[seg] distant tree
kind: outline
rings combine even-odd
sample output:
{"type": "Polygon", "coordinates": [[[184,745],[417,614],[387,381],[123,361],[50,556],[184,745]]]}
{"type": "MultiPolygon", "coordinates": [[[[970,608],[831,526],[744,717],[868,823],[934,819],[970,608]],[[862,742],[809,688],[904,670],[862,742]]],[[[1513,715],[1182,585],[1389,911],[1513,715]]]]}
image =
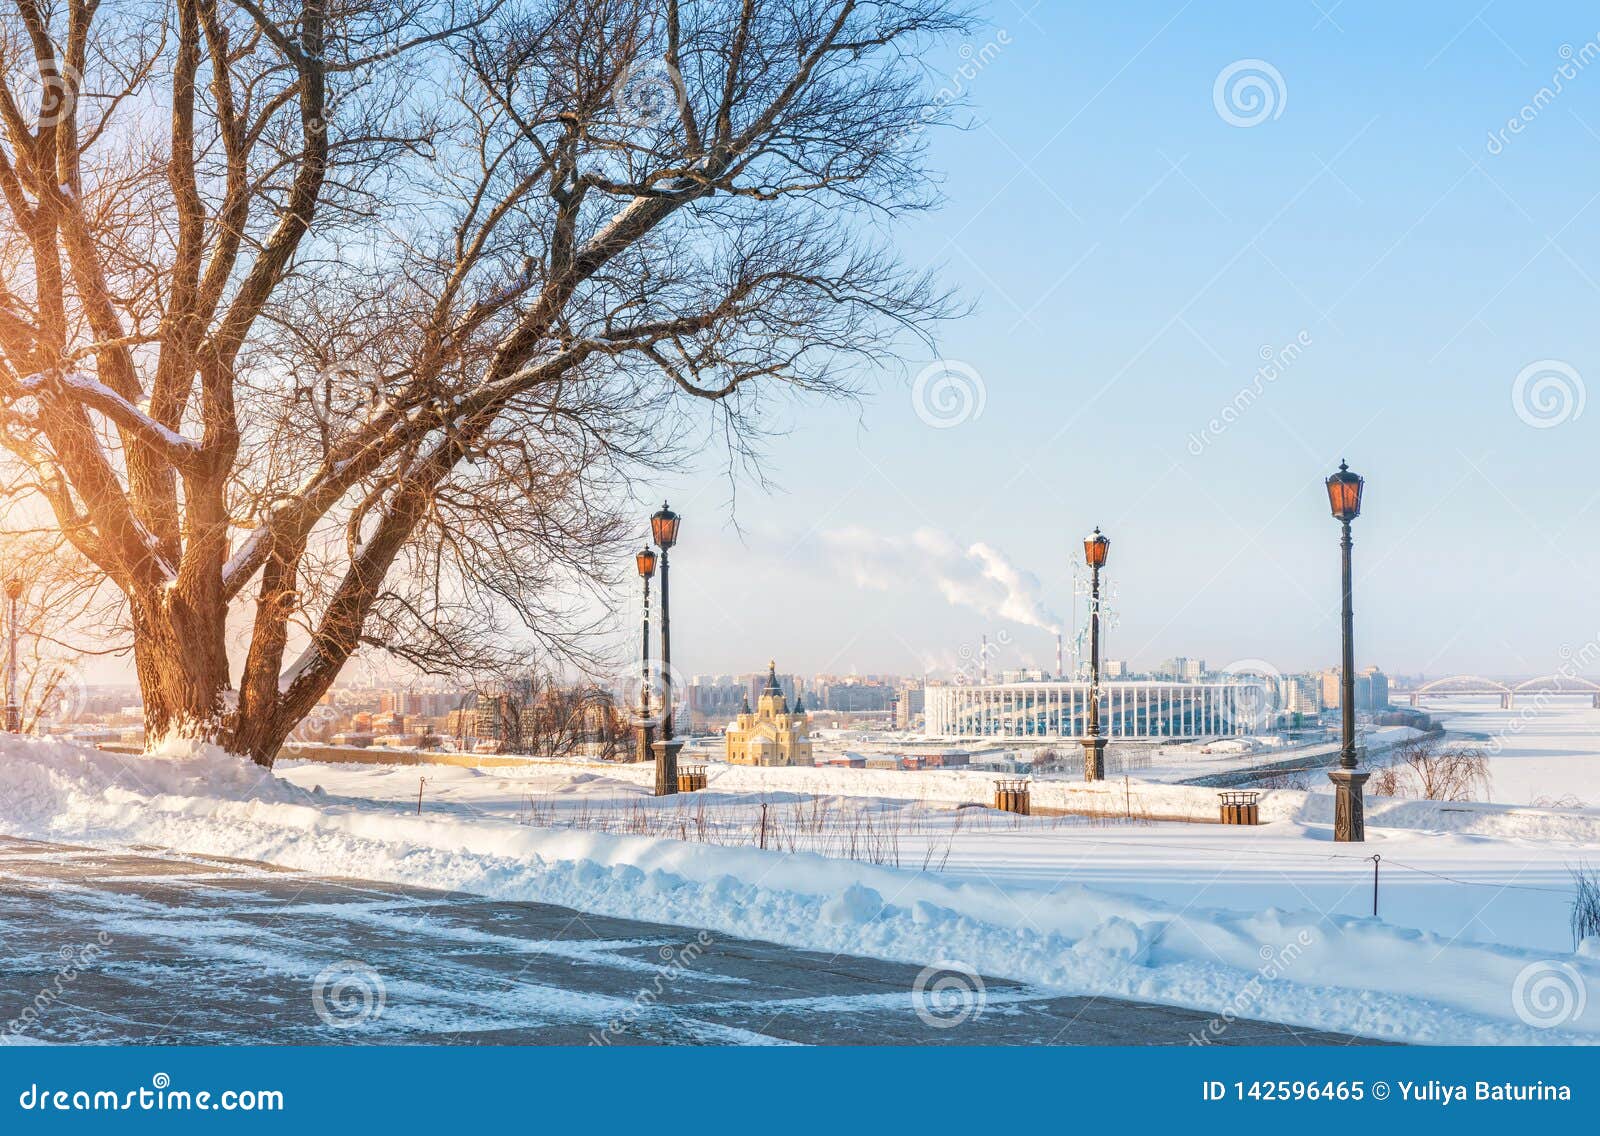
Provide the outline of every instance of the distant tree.
{"type": "MultiPolygon", "coordinates": [[[[86,562],[57,534],[46,532],[20,533],[0,533],[0,584],[14,577],[23,584],[17,607],[17,699],[22,711],[22,731],[36,732],[49,722],[72,720],[82,712],[88,694],[84,667],[90,650],[83,625],[114,617],[115,612],[86,562]]],[[[5,650],[9,602],[0,588],[0,668],[5,650]]],[[[0,669],[0,703],[4,700],[3,673],[0,669]]]]}
{"type": "Polygon", "coordinates": [[[144,701],[148,741],[208,740],[267,764],[357,651],[371,647],[434,673],[497,665],[514,637],[573,653],[574,589],[604,579],[625,526],[617,513],[631,473],[669,462],[711,427],[747,456],[763,406],[778,391],[836,393],[947,309],[942,293],[896,260],[877,223],[931,204],[922,130],[948,110],[919,69],[919,53],[966,22],[942,0],[58,0],[0,0],[0,436],[5,472],[119,597],[144,701]]]}
{"type": "Polygon", "coordinates": [[[508,752],[532,754],[551,759],[583,753],[612,758],[625,739],[630,726],[617,714],[611,693],[590,684],[568,682],[549,675],[535,673],[524,699],[508,700],[507,725],[502,748],[508,752]]]}

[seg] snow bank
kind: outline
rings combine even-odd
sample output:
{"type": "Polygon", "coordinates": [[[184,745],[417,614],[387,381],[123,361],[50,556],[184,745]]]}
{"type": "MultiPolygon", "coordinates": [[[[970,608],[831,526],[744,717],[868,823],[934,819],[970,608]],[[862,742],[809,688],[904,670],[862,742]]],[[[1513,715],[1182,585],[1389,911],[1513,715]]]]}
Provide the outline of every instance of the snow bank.
{"type": "Polygon", "coordinates": [[[503,899],[552,903],[606,915],[657,921],[829,952],[867,955],[919,964],[955,958],[981,972],[1075,993],[1117,996],[1218,1011],[1217,1029],[1233,1016],[1262,1018],[1381,1037],[1435,1043],[1539,1043],[1600,1041],[1600,999],[1586,1005],[1585,988],[1600,977],[1600,952],[1556,957],[1399,928],[1374,920],[1269,909],[1257,912],[1185,908],[1068,883],[1050,890],[980,883],[820,857],[524,825],[458,815],[405,815],[392,805],[329,803],[321,791],[300,789],[240,760],[209,752],[178,758],[131,758],[30,739],[0,740],[0,829],[21,837],[109,843],[151,843],[189,851],[257,859],[308,871],[461,890],[503,899]]]}

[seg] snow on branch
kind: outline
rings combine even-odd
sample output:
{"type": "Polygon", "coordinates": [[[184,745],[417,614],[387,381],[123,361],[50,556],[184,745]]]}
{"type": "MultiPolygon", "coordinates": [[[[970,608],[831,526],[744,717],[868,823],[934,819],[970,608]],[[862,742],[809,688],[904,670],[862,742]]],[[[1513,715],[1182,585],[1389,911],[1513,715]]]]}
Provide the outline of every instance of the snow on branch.
{"type": "Polygon", "coordinates": [[[25,394],[37,395],[49,392],[68,393],[85,406],[99,412],[147,444],[162,452],[171,463],[177,466],[188,466],[199,456],[201,447],[198,442],[158,422],[122,396],[90,375],[74,371],[46,371],[22,379],[18,385],[25,394]]]}

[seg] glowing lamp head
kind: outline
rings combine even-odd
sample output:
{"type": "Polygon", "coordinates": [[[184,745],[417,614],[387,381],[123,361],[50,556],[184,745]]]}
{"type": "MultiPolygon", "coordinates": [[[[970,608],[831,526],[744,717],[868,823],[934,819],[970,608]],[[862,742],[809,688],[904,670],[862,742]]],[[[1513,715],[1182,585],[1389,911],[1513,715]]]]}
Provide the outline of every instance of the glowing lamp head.
{"type": "Polygon", "coordinates": [[[1332,516],[1347,524],[1360,514],[1364,481],[1362,477],[1349,470],[1345,462],[1341,461],[1340,469],[1325,480],[1332,516]]]}
{"type": "Polygon", "coordinates": [[[6,595],[10,600],[15,601],[20,598],[23,588],[23,583],[20,575],[12,575],[7,580],[5,584],[5,591],[6,595]]]}
{"type": "Polygon", "coordinates": [[[664,550],[670,549],[677,541],[681,516],[670,509],[665,501],[662,508],[651,516],[651,527],[653,539],[658,546],[664,550]]]}
{"type": "Polygon", "coordinates": [[[652,577],[655,571],[657,562],[657,555],[653,549],[645,546],[636,555],[636,561],[638,572],[641,578],[648,580],[652,577]]]}
{"type": "Polygon", "coordinates": [[[1093,533],[1084,540],[1085,559],[1088,566],[1095,569],[1102,568],[1106,564],[1110,540],[1096,527],[1093,533]]]}

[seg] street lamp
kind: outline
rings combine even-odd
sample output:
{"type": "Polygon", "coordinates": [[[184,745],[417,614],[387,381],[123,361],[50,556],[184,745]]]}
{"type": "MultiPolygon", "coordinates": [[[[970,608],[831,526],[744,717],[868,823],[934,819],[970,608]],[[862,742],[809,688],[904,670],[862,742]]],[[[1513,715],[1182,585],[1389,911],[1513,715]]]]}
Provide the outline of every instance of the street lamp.
{"type": "Polygon", "coordinates": [[[636,761],[643,762],[651,759],[650,692],[649,644],[650,640],[650,580],[656,570],[657,554],[647,545],[636,554],[637,570],[643,582],[642,636],[642,679],[640,697],[640,713],[636,761]]]}
{"type": "Polygon", "coordinates": [[[22,581],[19,575],[13,574],[4,585],[8,602],[7,621],[7,652],[5,674],[5,688],[4,726],[7,733],[21,733],[21,709],[17,701],[17,649],[18,627],[18,602],[23,589],[22,581]]]}
{"type": "Polygon", "coordinates": [[[1087,736],[1081,741],[1084,748],[1084,781],[1098,781],[1103,779],[1105,771],[1104,757],[1107,742],[1101,733],[1099,708],[1100,694],[1100,571],[1106,562],[1110,543],[1097,526],[1092,535],[1084,539],[1085,560],[1091,571],[1091,660],[1091,678],[1087,730],[1087,736]]]}
{"type": "Polygon", "coordinates": [[[1335,811],[1334,838],[1336,842],[1364,842],[1364,814],[1363,787],[1371,773],[1357,770],[1355,738],[1355,701],[1352,594],[1351,523],[1360,513],[1364,479],[1350,470],[1342,460],[1339,470],[1325,480],[1332,516],[1341,523],[1342,594],[1341,741],[1339,768],[1330,772],[1329,777],[1335,787],[1335,811]]]}
{"type": "Polygon", "coordinates": [[[651,516],[652,537],[661,550],[660,565],[661,574],[662,712],[661,736],[652,746],[656,759],[656,795],[669,795],[677,792],[677,756],[684,742],[673,738],[673,722],[674,708],[671,672],[668,551],[676,544],[681,517],[664,502],[662,508],[651,516]]]}

